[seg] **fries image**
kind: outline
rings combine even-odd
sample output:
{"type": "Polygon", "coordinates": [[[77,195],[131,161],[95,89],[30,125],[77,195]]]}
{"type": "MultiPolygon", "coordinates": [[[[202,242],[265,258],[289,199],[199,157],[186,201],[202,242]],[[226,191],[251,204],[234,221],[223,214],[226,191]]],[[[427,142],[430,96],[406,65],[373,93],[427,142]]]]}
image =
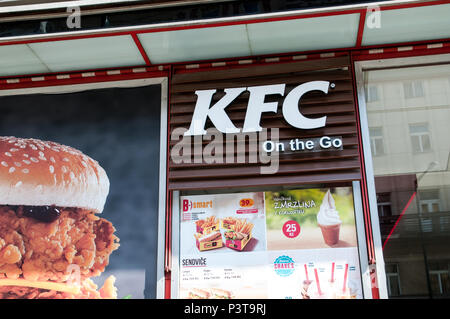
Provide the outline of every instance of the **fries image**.
{"type": "Polygon", "coordinates": [[[247,220],[243,219],[245,220],[236,219],[236,221],[234,225],[231,225],[231,229],[236,232],[248,235],[250,234],[254,226],[253,223],[247,222],[247,220]]]}
{"type": "Polygon", "coordinates": [[[216,224],[219,221],[217,221],[215,216],[211,216],[201,220],[196,221],[196,225],[199,227],[205,228],[210,227],[216,224]]]}
{"type": "Polygon", "coordinates": [[[233,217],[226,217],[222,219],[221,226],[222,228],[227,230],[231,229],[231,226],[236,224],[236,222],[240,219],[233,217]]]}
{"type": "Polygon", "coordinates": [[[219,224],[220,222],[215,216],[211,216],[204,219],[196,221],[196,228],[198,233],[204,234],[208,234],[215,230],[219,228],[219,224]]]}
{"type": "Polygon", "coordinates": [[[245,219],[234,219],[235,223],[225,232],[226,245],[227,247],[242,251],[247,243],[249,242],[252,236],[251,234],[254,224],[249,222],[245,219]]]}

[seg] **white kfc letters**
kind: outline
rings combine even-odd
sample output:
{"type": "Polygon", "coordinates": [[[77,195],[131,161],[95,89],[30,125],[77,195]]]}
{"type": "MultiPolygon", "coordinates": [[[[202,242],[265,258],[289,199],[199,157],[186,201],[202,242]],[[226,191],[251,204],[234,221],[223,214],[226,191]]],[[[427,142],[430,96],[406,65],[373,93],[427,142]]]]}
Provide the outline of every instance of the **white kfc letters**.
{"type": "MultiPolygon", "coordinates": [[[[279,95],[284,96],[286,84],[276,84],[270,85],[235,88],[228,88],[223,90],[225,94],[221,99],[211,106],[212,99],[217,90],[196,90],[197,100],[189,130],[184,133],[185,136],[200,135],[206,135],[205,124],[208,117],[215,127],[222,133],[257,132],[262,131],[260,124],[262,113],[267,112],[277,112],[278,106],[278,102],[264,102],[267,95],[279,95]],[[225,108],[228,106],[244,91],[250,92],[243,130],[236,127],[225,112],[225,108]]],[[[321,91],[327,95],[330,83],[327,81],[310,81],[297,86],[285,97],[282,107],[282,113],[286,121],[294,127],[301,129],[312,129],[324,127],[326,122],[326,116],[314,119],[305,117],[300,111],[299,102],[304,94],[311,91],[321,91]]]]}

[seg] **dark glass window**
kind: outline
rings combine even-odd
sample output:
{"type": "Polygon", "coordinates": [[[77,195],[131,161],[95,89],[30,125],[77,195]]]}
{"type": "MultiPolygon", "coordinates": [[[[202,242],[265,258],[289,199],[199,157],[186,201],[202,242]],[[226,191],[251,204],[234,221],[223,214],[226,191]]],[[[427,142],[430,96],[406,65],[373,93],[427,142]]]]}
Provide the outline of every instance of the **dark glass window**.
{"type": "Polygon", "coordinates": [[[449,298],[450,214],[450,142],[448,138],[450,134],[450,88],[449,84],[450,64],[435,65],[374,70],[365,71],[366,89],[376,85],[383,88],[383,100],[366,99],[366,104],[379,217],[385,263],[386,281],[388,293],[391,298],[449,298]],[[382,150],[384,156],[378,156],[382,150]]]}

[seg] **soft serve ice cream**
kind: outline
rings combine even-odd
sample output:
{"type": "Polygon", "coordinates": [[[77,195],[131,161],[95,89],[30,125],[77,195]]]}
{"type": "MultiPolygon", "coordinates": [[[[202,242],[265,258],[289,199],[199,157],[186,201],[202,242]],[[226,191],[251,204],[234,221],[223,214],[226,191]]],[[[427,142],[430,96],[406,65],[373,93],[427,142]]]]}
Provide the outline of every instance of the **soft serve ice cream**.
{"type": "Polygon", "coordinates": [[[321,229],[324,240],[327,245],[332,246],[336,245],[339,241],[339,237],[340,227],[342,222],[336,209],[334,198],[332,196],[330,190],[328,190],[324,197],[319,211],[317,215],[317,219],[318,225],[321,229]]]}

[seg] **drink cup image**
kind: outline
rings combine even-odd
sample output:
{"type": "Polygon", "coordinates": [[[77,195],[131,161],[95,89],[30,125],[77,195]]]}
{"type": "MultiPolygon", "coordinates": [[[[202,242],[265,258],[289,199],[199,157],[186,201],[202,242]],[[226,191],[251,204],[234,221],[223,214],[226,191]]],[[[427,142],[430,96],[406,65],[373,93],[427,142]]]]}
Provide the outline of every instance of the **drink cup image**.
{"type": "Polygon", "coordinates": [[[341,224],[331,225],[321,225],[319,224],[324,240],[327,245],[332,246],[336,245],[339,241],[340,228],[341,224]]]}
{"type": "Polygon", "coordinates": [[[345,299],[357,299],[357,298],[359,291],[359,287],[356,281],[354,280],[349,280],[348,285],[348,289],[346,290],[345,297],[346,295],[345,299]]]}
{"type": "Polygon", "coordinates": [[[321,230],[323,237],[325,243],[329,246],[334,246],[339,242],[339,238],[340,230],[342,222],[336,209],[335,202],[331,194],[330,190],[328,190],[324,197],[319,211],[317,215],[317,219],[318,225],[321,230]]]}
{"type": "Polygon", "coordinates": [[[336,297],[336,285],[335,281],[331,280],[329,280],[328,283],[328,298],[331,299],[335,299],[336,297]]]}
{"type": "Polygon", "coordinates": [[[310,294],[309,296],[308,290],[310,286],[313,281],[311,280],[304,280],[302,286],[301,293],[302,299],[311,299],[310,294]]]}

